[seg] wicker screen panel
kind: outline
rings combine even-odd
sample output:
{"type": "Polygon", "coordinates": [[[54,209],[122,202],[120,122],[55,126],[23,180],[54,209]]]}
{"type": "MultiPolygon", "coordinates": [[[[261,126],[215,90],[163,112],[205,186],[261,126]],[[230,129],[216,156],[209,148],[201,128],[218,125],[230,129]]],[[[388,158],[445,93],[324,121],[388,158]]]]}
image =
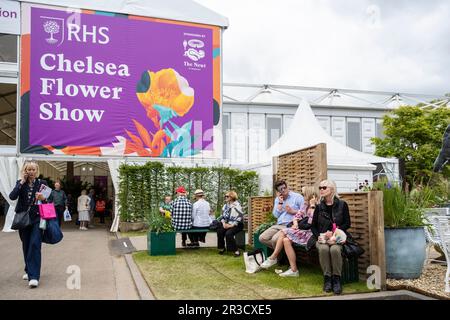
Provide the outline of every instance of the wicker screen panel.
{"type": "Polygon", "coordinates": [[[300,192],[302,186],[316,186],[323,180],[327,179],[327,168],[326,145],[322,143],[317,145],[282,155],[274,159],[274,182],[279,179],[285,180],[291,191],[300,192]]]}
{"type": "Polygon", "coordinates": [[[267,221],[268,213],[272,214],[271,213],[273,209],[274,198],[270,196],[266,197],[251,197],[249,201],[248,230],[248,240],[249,244],[253,245],[253,236],[254,232],[259,226],[267,221]]]}
{"type": "Polygon", "coordinates": [[[353,237],[365,251],[363,255],[359,257],[358,264],[360,276],[365,276],[367,268],[370,264],[370,256],[369,233],[369,213],[368,192],[350,193],[341,194],[341,199],[347,202],[349,209],[351,223],[351,227],[348,231],[352,234],[353,237]]]}
{"type": "Polygon", "coordinates": [[[367,279],[367,269],[371,264],[380,267],[381,275],[381,283],[384,288],[385,284],[385,255],[384,232],[384,223],[383,200],[382,191],[372,191],[369,192],[342,193],[340,197],[348,203],[351,220],[351,227],[349,231],[357,242],[363,247],[365,251],[358,261],[358,266],[360,278],[367,279]]]}

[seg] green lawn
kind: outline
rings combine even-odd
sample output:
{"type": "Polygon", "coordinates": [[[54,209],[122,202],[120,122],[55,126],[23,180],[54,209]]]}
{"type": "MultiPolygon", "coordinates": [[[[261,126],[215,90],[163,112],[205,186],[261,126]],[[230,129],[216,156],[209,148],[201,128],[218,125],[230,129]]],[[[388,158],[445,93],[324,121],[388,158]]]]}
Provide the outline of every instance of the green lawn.
{"type": "MultiPolygon", "coordinates": [[[[133,257],[152,291],[157,299],[190,299],[194,300],[203,299],[284,299],[315,296],[323,296],[330,295],[322,291],[323,279],[320,268],[308,266],[300,266],[300,276],[296,278],[283,278],[274,273],[275,268],[287,269],[287,266],[276,266],[268,270],[264,270],[254,274],[246,274],[243,257],[237,258],[230,255],[219,256],[216,249],[210,248],[202,248],[197,250],[193,249],[177,249],[177,256],[150,256],[145,252],[134,253],[133,257]]],[[[343,294],[370,292],[364,282],[345,284],[343,294]]]]}

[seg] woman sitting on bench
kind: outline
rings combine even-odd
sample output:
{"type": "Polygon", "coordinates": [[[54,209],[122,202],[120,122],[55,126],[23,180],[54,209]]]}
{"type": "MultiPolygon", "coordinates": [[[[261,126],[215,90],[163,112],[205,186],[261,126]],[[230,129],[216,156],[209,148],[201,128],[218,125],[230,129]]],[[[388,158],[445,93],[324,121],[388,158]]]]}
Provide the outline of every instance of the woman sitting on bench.
{"type": "Polygon", "coordinates": [[[222,215],[216,219],[220,222],[217,231],[217,235],[219,254],[223,254],[225,251],[225,237],[226,239],[226,250],[230,252],[234,252],[235,257],[240,257],[240,252],[238,249],[235,238],[236,234],[243,230],[243,214],[241,206],[238,201],[237,202],[238,197],[237,193],[233,191],[226,192],[225,198],[226,204],[224,205],[222,215]]]}
{"type": "Polygon", "coordinates": [[[294,217],[292,226],[281,230],[274,250],[271,256],[262,263],[260,267],[267,269],[276,264],[278,256],[284,248],[289,261],[290,267],[287,271],[279,274],[279,276],[284,277],[290,276],[297,277],[299,276],[296,260],[296,254],[292,245],[293,243],[307,247],[306,246],[312,235],[312,231],[305,228],[310,228],[313,219],[313,215],[318,197],[318,194],[315,187],[304,187],[302,190],[303,196],[305,201],[302,207],[294,217]],[[299,227],[299,221],[302,221],[301,225],[299,227]]]}
{"type": "Polygon", "coordinates": [[[341,275],[343,262],[342,257],[342,244],[337,244],[333,234],[337,228],[345,232],[350,228],[351,224],[349,210],[347,203],[339,198],[337,192],[336,185],[333,181],[325,180],[319,184],[319,189],[321,200],[314,213],[313,221],[311,229],[314,236],[317,240],[316,247],[318,251],[320,264],[324,275],[324,285],[323,289],[326,293],[332,291],[336,294],[342,293],[341,275]]]}

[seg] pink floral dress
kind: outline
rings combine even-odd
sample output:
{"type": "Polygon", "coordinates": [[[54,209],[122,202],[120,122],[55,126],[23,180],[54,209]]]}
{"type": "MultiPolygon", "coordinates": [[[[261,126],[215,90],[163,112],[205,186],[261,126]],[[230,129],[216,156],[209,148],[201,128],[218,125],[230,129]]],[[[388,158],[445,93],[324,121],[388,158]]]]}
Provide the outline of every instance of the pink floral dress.
{"type": "MultiPolygon", "coordinates": [[[[311,237],[312,235],[312,231],[310,230],[305,230],[295,229],[291,227],[290,228],[286,228],[282,230],[289,239],[293,242],[300,245],[305,246],[307,245],[308,241],[311,237]]],[[[294,217],[294,221],[295,219],[300,220],[307,216],[309,217],[308,222],[308,223],[312,224],[313,214],[314,211],[311,211],[309,215],[308,214],[309,205],[305,204],[302,207],[294,217]]]]}

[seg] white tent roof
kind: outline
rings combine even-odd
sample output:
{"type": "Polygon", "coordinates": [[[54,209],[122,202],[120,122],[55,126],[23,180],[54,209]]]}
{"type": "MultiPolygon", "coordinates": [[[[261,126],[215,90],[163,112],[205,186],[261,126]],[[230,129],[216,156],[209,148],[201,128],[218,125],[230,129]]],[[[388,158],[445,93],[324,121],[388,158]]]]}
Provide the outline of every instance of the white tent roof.
{"type": "Polygon", "coordinates": [[[56,0],[52,1],[44,0],[18,0],[24,2],[58,6],[94,10],[134,15],[173,20],[191,22],[203,24],[219,26],[225,28],[229,25],[227,18],[191,0],[111,0],[107,1],[79,0],[56,0]]]}
{"type": "Polygon", "coordinates": [[[305,148],[321,143],[326,143],[327,151],[327,160],[329,168],[334,167],[359,168],[363,169],[376,168],[370,164],[379,163],[398,163],[397,159],[384,158],[361,152],[346,146],[333,139],[319,124],[308,102],[303,99],[300,103],[295,115],[289,128],[265,153],[265,158],[263,162],[271,162],[273,157],[305,148]]]}

